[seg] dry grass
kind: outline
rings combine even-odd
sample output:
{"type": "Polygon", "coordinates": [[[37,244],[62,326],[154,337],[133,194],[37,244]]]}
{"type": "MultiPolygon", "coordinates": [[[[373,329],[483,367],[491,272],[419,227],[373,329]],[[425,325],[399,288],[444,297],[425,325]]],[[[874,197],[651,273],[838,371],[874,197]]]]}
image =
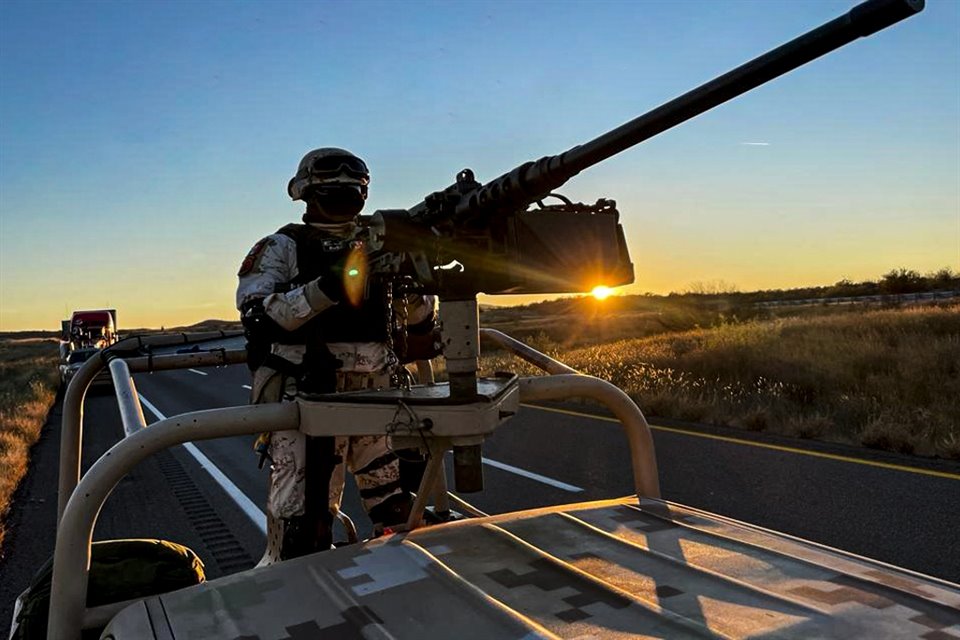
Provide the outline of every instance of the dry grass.
{"type": "Polygon", "coordinates": [[[13,492],[28,469],[30,448],[37,439],[56,395],[58,381],[56,341],[48,338],[12,338],[0,336],[0,549],[6,532],[3,525],[13,492]]]}
{"type": "MultiPolygon", "coordinates": [[[[576,348],[562,348],[543,334],[531,341],[536,347],[582,371],[612,381],[633,396],[647,414],[817,439],[859,444],[894,451],[960,458],[960,305],[916,307],[750,321],[576,348]]],[[[495,352],[481,361],[485,371],[518,369],[515,359],[495,352]]],[[[525,373],[534,373],[531,367],[518,367],[525,373]]]]}

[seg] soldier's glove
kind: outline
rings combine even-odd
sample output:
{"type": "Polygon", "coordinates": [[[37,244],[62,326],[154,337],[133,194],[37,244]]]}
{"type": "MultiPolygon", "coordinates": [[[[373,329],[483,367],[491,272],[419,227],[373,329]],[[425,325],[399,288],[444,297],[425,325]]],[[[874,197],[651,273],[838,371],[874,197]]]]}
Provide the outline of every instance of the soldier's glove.
{"type": "MultiPolygon", "coordinates": [[[[345,268],[333,271],[314,280],[309,284],[313,285],[331,301],[335,303],[347,302],[353,306],[358,306],[364,298],[366,284],[365,269],[352,267],[348,264],[345,268]]],[[[307,296],[309,301],[309,291],[308,287],[307,296]]]]}
{"type": "Polygon", "coordinates": [[[332,273],[320,277],[310,282],[307,286],[307,298],[311,305],[315,307],[310,295],[309,287],[314,287],[333,303],[339,303],[345,298],[345,289],[343,279],[340,273],[332,273]]]}
{"type": "Polygon", "coordinates": [[[318,313],[322,312],[338,304],[343,298],[343,286],[337,282],[336,276],[327,275],[314,279],[302,287],[303,294],[309,306],[313,312],[318,313]]]}
{"type": "Polygon", "coordinates": [[[406,350],[401,359],[403,364],[420,360],[430,360],[442,354],[442,335],[439,327],[434,327],[428,334],[417,334],[410,332],[406,338],[406,350]]]}
{"type": "Polygon", "coordinates": [[[405,350],[401,358],[402,364],[419,360],[430,360],[442,354],[442,336],[441,329],[436,321],[435,317],[431,316],[423,321],[407,326],[407,334],[405,338],[405,350]]]}

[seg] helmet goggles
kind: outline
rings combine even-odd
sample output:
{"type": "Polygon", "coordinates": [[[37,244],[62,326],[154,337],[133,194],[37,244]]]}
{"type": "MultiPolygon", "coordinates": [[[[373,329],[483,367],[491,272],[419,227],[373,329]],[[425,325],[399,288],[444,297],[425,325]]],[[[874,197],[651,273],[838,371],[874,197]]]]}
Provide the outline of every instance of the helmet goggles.
{"type": "Polygon", "coordinates": [[[307,171],[311,177],[322,179],[334,178],[342,174],[358,180],[369,181],[369,171],[366,165],[361,159],[354,156],[338,155],[334,156],[322,156],[314,158],[307,171]]]}

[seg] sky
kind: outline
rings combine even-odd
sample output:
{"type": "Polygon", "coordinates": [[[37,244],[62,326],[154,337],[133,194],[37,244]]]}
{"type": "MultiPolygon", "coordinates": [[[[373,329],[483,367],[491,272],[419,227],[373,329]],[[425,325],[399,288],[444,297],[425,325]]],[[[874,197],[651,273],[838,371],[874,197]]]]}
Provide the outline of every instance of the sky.
{"type": "MultiPolygon", "coordinates": [[[[0,331],[54,328],[75,309],[117,307],[120,327],[183,326],[211,318],[233,319],[237,269],[252,244],[303,213],[285,191],[303,153],[321,146],[342,146],[365,158],[373,174],[366,211],[410,207],[469,167],[485,182],[528,160],[565,152],[847,11],[856,3],[843,0],[512,1],[404,2],[33,1],[1,0],[0,5],[0,331]]],[[[860,40],[620,154],[572,179],[560,192],[588,203],[605,196],[617,200],[637,276],[625,293],[682,291],[697,283],[723,282],[744,291],[874,279],[893,268],[960,270],[960,1],[928,0],[926,11],[876,35],[860,40]]],[[[506,305],[526,300],[497,296],[485,301],[506,305]]]]}

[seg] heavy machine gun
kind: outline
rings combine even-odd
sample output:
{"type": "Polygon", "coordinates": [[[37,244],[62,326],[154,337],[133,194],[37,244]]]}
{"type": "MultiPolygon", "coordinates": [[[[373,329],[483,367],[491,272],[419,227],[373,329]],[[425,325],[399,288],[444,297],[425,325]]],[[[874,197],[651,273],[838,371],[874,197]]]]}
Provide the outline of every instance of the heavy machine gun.
{"type": "Polygon", "coordinates": [[[560,154],[525,163],[487,183],[481,185],[468,168],[457,174],[455,183],[406,210],[382,210],[365,219],[375,248],[412,255],[417,266],[417,278],[428,290],[448,299],[467,299],[477,294],[534,294],[588,291],[597,284],[621,285],[633,282],[633,273],[614,201],[602,199],[592,206],[566,202],[563,206],[528,210],[580,172],[857,39],[872,34],[922,10],[925,0],[870,0],[835,19],[684,94],[592,140],[560,154]],[[463,269],[441,269],[456,260],[463,269]]]}
{"type": "Polygon", "coordinates": [[[561,197],[562,205],[543,206],[544,199],[579,172],[851,42],[870,35],[921,11],[925,0],[871,0],[852,8],[849,12],[670,101],[590,141],[559,154],[523,164],[484,185],[478,182],[469,168],[458,172],[455,183],[406,210],[382,210],[361,219],[369,234],[369,245],[374,251],[370,265],[371,272],[402,274],[416,281],[425,292],[436,293],[444,302],[445,353],[451,378],[451,395],[469,399],[476,390],[477,294],[533,294],[587,292],[597,285],[616,286],[633,283],[634,275],[615,201],[602,198],[593,205],[578,204],[561,197]],[[403,272],[404,254],[414,269],[403,272]]]}

